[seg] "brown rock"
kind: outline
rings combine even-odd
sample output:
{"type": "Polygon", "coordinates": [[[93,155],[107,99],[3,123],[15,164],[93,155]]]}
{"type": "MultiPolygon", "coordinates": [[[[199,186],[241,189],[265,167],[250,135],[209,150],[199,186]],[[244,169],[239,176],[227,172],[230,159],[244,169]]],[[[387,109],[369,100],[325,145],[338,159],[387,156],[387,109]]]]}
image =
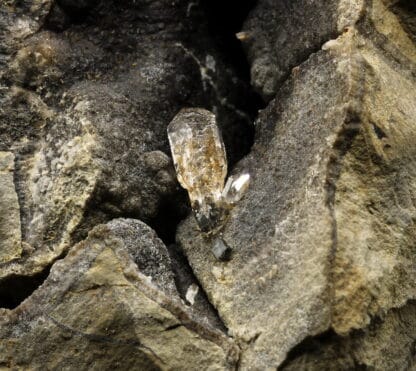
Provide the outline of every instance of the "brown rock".
{"type": "MultiPolygon", "coordinates": [[[[321,51],[313,55],[296,70],[258,120],[256,142],[250,155],[237,166],[249,170],[253,180],[245,197],[233,211],[223,233],[224,240],[234,250],[231,262],[217,263],[211,255],[209,247],[200,236],[191,218],[180,227],[179,239],[196,274],[226,325],[235,337],[244,343],[241,363],[242,369],[265,369],[279,366],[290,349],[307,338],[332,329],[338,334],[347,335],[354,329],[367,329],[372,318],[401,307],[416,297],[416,262],[413,254],[415,209],[413,198],[416,176],[414,163],[416,132],[414,128],[416,89],[414,78],[416,57],[416,48],[406,33],[401,29],[397,18],[378,1],[366,6],[362,20],[339,37],[326,43],[321,51]]],[[[398,352],[401,358],[396,361],[404,369],[408,355],[398,352]]],[[[371,366],[371,362],[363,355],[357,355],[357,362],[371,366]]],[[[388,364],[390,355],[380,352],[380,364],[388,364]]],[[[372,342],[369,335],[362,340],[362,345],[372,342]]],[[[398,336],[402,336],[402,327],[397,326],[398,336]]],[[[411,337],[416,338],[416,332],[413,328],[411,337]]]]}
{"type": "MultiPolygon", "coordinates": [[[[120,220],[110,224],[96,227],[86,240],[73,247],[67,257],[54,265],[48,278],[34,294],[13,311],[4,311],[0,321],[0,364],[10,369],[85,369],[104,370],[115,369],[132,370],[187,369],[191,370],[204,369],[215,370],[234,369],[238,353],[232,341],[221,333],[194,319],[179,299],[165,294],[158,286],[157,272],[154,277],[156,285],[151,282],[152,277],[146,276],[138,270],[129,252],[129,240],[132,236],[132,228],[146,229],[134,221],[120,220]]],[[[152,250],[159,249],[148,238],[136,233],[135,238],[137,248],[152,250]]]]}

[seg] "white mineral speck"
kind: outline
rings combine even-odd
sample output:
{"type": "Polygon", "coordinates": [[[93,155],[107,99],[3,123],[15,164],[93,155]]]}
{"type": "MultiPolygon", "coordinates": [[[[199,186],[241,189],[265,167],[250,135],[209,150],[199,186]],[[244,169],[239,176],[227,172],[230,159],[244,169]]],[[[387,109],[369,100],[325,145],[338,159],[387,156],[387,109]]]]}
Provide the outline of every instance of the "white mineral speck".
{"type": "Polygon", "coordinates": [[[191,284],[188,288],[185,296],[187,301],[192,305],[194,305],[195,299],[196,296],[199,290],[199,287],[195,284],[191,284]]]}

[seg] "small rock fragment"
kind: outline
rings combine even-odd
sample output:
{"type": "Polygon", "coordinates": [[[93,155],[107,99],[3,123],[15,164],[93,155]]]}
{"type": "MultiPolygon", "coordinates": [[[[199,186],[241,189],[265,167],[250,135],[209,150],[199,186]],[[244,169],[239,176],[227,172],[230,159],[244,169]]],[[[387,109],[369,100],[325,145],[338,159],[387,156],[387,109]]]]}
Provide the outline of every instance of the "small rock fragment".
{"type": "Polygon", "coordinates": [[[191,284],[188,288],[188,289],[185,296],[186,300],[192,305],[194,305],[196,296],[198,294],[199,288],[196,284],[191,284]]]}
{"type": "Polygon", "coordinates": [[[249,186],[250,176],[248,173],[243,173],[237,177],[235,176],[230,176],[227,181],[222,193],[222,197],[223,201],[227,204],[233,205],[237,203],[243,196],[249,186]]]}
{"type": "Polygon", "coordinates": [[[212,252],[217,259],[222,261],[229,260],[231,255],[232,250],[225,242],[221,237],[218,237],[214,240],[212,248],[212,252]]]}

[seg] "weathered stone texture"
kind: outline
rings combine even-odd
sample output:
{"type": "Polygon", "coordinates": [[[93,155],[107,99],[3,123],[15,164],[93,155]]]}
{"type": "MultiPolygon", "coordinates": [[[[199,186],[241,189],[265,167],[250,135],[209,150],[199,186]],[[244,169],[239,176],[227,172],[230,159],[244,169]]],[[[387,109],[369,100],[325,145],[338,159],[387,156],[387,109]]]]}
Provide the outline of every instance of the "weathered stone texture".
{"type": "Polygon", "coordinates": [[[19,258],[22,252],[20,221],[20,209],[14,183],[14,155],[10,152],[0,152],[0,237],[0,263],[5,263],[17,258],[19,258]]]}
{"type": "Polygon", "coordinates": [[[15,182],[19,198],[22,238],[30,252],[23,260],[0,270],[0,278],[12,274],[31,275],[42,270],[67,251],[72,244],[84,238],[92,227],[116,217],[128,216],[150,222],[158,216],[163,203],[177,193],[178,187],[169,153],[166,126],[181,107],[189,105],[205,106],[216,111],[225,135],[229,138],[226,142],[230,154],[235,157],[242,142],[235,138],[236,131],[249,130],[248,116],[239,109],[239,98],[233,90],[244,85],[217,52],[200,19],[186,17],[187,1],[125,2],[61,2],[29,0],[21,3],[11,1],[1,11],[2,73],[0,96],[0,150],[12,151],[16,157],[15,182]],[[195,48],[192,39],[199,36],[199,42],[195,48]],[[60,12],[67,15],[59,21],[60,12]]]}
{"type": "MultiPolygon", "coordinates": [[[[390,43],[395,43],[404,40],[400,34],[405,30],[414,41],[415,35],[415,8],[412,1],[386,0],[367,1],[363,0],[332,0],[323,2],[318,0],[275,1],[271,0],[261,0],[250,14],[243,28],[245,36],[242,42],[251,63],[251,78],[253,86],[268,100],[273,98],[282,82],[290,75],[292,69],[306,60],[310,54],[319,50],[326,41],[334,39],[350,27],[360,26],[368,21],[372,22],[372,29],[368,35],[377,36],[375,32],[387,25],[392,32],[383,36],[388,37],[390,43]],[[392,27],[397,22],[387,7],[397,14],[402,26],[392,27]]],[[[401,52],[405,54],[411,46],[407,45],[401,52]]]]}
{"type": "MultiPolygon", "coordinates": [[[[134,261],[134,255],[146,250],[152,253],[146,257],[144,253],[140,258],[148,270],[158,254],[166,254],[159,242],[151,236],[153,232],[142,223],[130,220],[115,220],[109,224],[96,227],[84,241],[73,247],[67,257],[54,265],[48,278],[38,290],[14,311],[4,311],[0,321],[0,365],[9,369],[85,369],[101,370],[118,369],[122,370],[199,369],[215,370],[232,369],[237,359],[238,353],[236,346],[221,333],[192,318],[188,310],[173,293],[162,266],[155,270],[144,272],[138,269],[134,261]],[[131,240],[135,240],[136,250],[132,251],[131,240]]],[[[161,260],[168,260],[166,256],[161,260]]]]}
{"type": "Polygon", "coordinates": [[[416,315],[415,195],[416,191],[416,9],[412,0],[278,0],[259,0],[245,22],[239,37],[250,61],[252,85],[268,103],[257,117],[255,142],[249,154],[233,168],[235,161],[249,150],[252,107],[244,106],[253,96],[215,44],[201,6],[188,1],[4,0],[0,5],[0,300],[7,309],[0,309],[0,369],[259,370],[348,370],[352,369],[405,370],[415,369],[416,315]],[[166,247],[149,225],[173,232],[184,206],[168,148],[167,126],[181,108],[200,107],[214,112],[225,143],[231,175],[248,171],[252,180],[245,196],[231,209],[220,236],[232,252],[229,262],[217,262],[193,217],[188,217],[177,230],[177,244],[166,247]],[[15,297],[7,292],[33,282],[15,297]],[[45,282],[33,292],[37,283],[47,276],[45,282]],[[174,222],[162,225],[172,215],[174,222]]]}
{"type": "Polygon", "coordinates": [[[414,352],[415,340],[414,329],[416,325],[416,310],[414,300],[400,308],[392,310],[382,318],[375,318],[372,324],[363,330],[353,332],[347,337],[341,337],[331,333],[325,333],[318,337],[306,339],[293,350],[279,370],[354,370],[366,369],[383,370],[412,370],[415,366],[414,352]]]}
{"type": "MultiPolygon", "coordinates": [[[[366,329],[373,318],[381,316],[389,328],[389,321],[383,314],[401,307],[416,297],[414,245],[414,208],[415,178],[414,154],[415,80],[415,46],[394,15],[387,10],[381,2],[375,1],[362,8],[359,21],[340,36],[324,44],[323,49],[294,69],[289,80],[281,87],[275,98],[260,115],[256,124],[257,138],[251,154],[237,166],[250,169],[253,181],[246,196],[234,210],[224,230],[224,239],[234,250],[230,263],[218,263],[210,256],[209,247],[199,236],[191,218],[181,226],[178,236],[193,268],[232,334],[244,342],[241,365],[243,369],[263,369],[281,364],[290,349],[304,339],[332,328],[341,335],[348,335],[355,329],[366,329]]],[[[388,365],[392,354],[377,352],[380,358],[375,364],[368,354],[357,351],[356,363],[371,366],[388,365]]],[[[409,352],[398,352],[397,367],[404,370],[409,361],[409,352]]],[[[361,347],[369,347],[372,341],[370,335],[362,336],[361,347]]],[[[402,324],[394,328],[405,338],[402,324]]],[[[416,333],[412,327],[410,338],[416,339],[416,333]]],[[[373,342],[380,346],[383,337],[373,342]]]]}

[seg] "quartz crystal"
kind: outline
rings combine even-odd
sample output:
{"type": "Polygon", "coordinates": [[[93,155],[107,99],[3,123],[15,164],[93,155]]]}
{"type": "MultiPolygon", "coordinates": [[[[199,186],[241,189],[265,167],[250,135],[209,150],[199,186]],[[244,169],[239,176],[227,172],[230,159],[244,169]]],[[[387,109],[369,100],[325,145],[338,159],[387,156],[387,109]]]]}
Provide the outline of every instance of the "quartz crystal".
{"type": "Polygon", "coordinates": [[[227,181],[222,194],[222,199],[225,204],[233,205],[237,203],[242,197],[247,189],[249,184],[250,176],[248,173],[244,173],[238,176],[230,176],[227,181]]]}
{"type": "Polygon", "coordinates": [[[168,127],[168,136],[179,183],[188,191],[192,207],[201,230],[208,231],[213,228],[221,217],[221,197],[227,170],[227,160],[224,145],[220,133],[216,124],[215,115],[204,109],[195,108],[191,109],[182,109],[174,118],[168,127]]]}
{"type": "Polygon", "coordinates": [[[168,135],[174,163],[179,183],[187,190],[196,219],[200,228],[205,233],[213,230],[225,216],[228,210],[240,200],[248,186],[250,176],[246,173],[236,176],[231,176],[224,187],[227,170],[227,159],[224,144],[215,120],[215,115],[207,110],[198,108],[182,109],[174,118],[168,127],[168,135]]]}

